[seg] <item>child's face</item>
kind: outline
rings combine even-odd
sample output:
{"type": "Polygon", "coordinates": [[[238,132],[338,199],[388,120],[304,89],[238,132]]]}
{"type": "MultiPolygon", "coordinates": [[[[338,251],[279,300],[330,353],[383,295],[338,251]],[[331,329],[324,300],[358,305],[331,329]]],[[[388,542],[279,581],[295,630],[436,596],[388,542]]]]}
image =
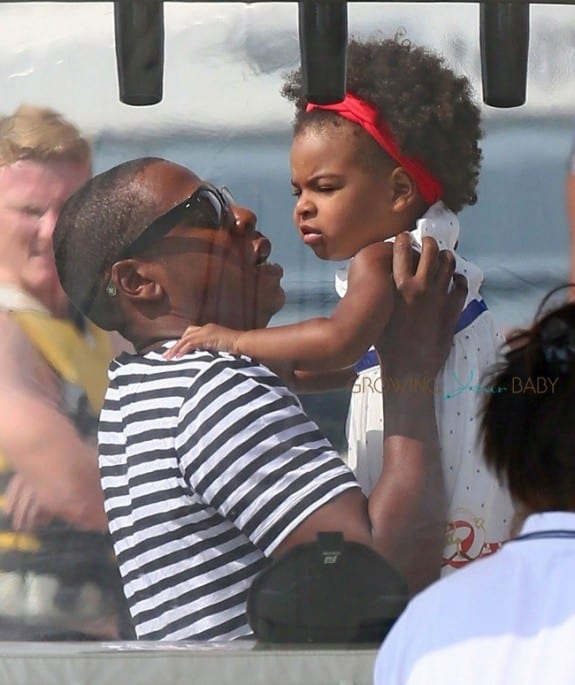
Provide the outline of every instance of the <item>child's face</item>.
{"type": "Polygon", "coordinates": [[[292,144],[290,159],[292,183],[297,200],[294,210],[294,222],[304,242],[322,259],[341,260],[350,258],[361,249],[374,242],[381,241],[397,233],[391,207],[394,194],[389,179],[391,169],[376,172],[359,163],[357,135],[352,126],[344,125],[340,128],[329,126],[326,130],[306,129],[296,136],[292,144]]]}

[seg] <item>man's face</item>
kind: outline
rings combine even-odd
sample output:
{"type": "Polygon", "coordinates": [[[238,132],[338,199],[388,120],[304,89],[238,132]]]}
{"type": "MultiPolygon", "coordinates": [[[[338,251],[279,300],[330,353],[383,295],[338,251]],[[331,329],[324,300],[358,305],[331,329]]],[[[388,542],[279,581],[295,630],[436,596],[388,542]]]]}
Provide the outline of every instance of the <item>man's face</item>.
{"type": "Polygon", "coordinates": [[[90,175],[90,163],[58,160],[43,161],[21,160],[0,168],[0,279],[17,285],[41,301],[50,309],[58,309],[65,299],[59,283],[55,267],[52,248],[52,235],[58,215],[64,202],[87,181],[90,175]]]}
{"type": "MultiPolygon", "coordinates": [[[[197,217],[189,226],[183,220],[153,245],[154,258],[162,270],[162,283],[168,295],[171,311],[184,321],[199,324],[213,322],[239,329],[267,326],[270,318],[284,305],[285,295],[280,283],[283,272],[280,266],[267,261],[272,247],[269,240],[256,230],[256,215],[249,209],[234,204],[230,206],[235,219],[228,226],[216,229],[203,227],[197,217]]],[[[147,175],[154,182],[154,192],[163,195],[160,204],[161,214],[187,199],[203,182],[190,172],[176,165],[162,164],[151,168],[147,175]]]]}

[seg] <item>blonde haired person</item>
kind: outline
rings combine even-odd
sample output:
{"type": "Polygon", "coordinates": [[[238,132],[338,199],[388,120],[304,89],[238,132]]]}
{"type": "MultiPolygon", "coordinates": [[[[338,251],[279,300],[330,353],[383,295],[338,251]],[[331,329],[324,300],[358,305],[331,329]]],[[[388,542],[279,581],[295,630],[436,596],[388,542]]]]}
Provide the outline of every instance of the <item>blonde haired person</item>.
{"type": "Polygon", "coordinates": [[[56,275],[51,238],[62,204],[92,176],[91,146],[77,128],[53,109],[23,104],[13,113],[0,119],[0,365],[3,381],[0,404],[0,640],[112,639],[118,636],[118,608],[123,601],[109,538],[97,468],[95,440],[96,422],[106,382],[106,368],[112,353],[107,335],[83,319],[71,307],[56,275]]]}
{"type": "Polygon", "coordinates": [[[22,104],[12,115],[5,116],[0,119],[0,165],[12,164],[21,159],[52,160],[57,158],[91,164],[91,150],[89,142],[81,134],[77,127],[68,121],[58,112],[49,108],[26,104],[22,104]]]}

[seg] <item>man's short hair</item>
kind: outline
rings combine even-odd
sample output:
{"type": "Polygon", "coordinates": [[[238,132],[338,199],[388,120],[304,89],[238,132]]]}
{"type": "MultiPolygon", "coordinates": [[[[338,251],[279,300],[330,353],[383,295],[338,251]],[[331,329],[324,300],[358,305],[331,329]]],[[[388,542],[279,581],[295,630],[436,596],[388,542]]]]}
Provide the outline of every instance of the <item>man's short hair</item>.
{"type": "Polygon", "coordinates": [[[53,241],[56,266],[61,283],[68,297],[81,312],[99,326],[107,330],[122,330],[123,322],[114,298],[105,293],[112,267],[121,251],[131,243],[157,216],[157,198],[141,180],[141,174],[150,165],[167,162],[158,158],[142,158],[123,163],[95,176],[69,198],[61,210],[53,235],[53,241]]]}
{"type": "Polygon", "coordinates": [[[91,150],[89,142],[82,136],[78,128],[68,121],[59,113],[49,108],[23,104],[12,114],[0,118],[0,166],[8,165],[23,159],[38,161],[44,161],[57,159],[91,163],[91,150]]]}

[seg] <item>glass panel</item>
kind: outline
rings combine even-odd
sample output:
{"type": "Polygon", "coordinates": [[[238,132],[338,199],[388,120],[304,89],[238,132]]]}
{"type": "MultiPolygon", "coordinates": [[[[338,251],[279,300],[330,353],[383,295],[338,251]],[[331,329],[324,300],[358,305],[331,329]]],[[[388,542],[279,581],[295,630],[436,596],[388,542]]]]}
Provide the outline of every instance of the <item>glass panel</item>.
{"type": "MultiPolygon", "coordinates": [[[[135,108],[119,103],[114,42],[114,10],[111,2],[5,3],[0,4],[3,111],[7,116],[23,104],[53,108],[79,127],[92,145],[94,174],[129,160],[153,155],[181,164],[212,184],[229,188],[237,202],[257,214],[257,226],[273,243],[268,262],[282,262],[286,304],[271,318],[272,327],[330,315],[340,301],[334,285],[335,274],[348,263],[341,259],[318,259],[294,229],[290,164],[293,106],[279,94],[284,74],[299,65],[296,3],[224,3],[166,2],[164,88],[161,104],[135,108]]],[[[5,232],[0,244],[0,312],[6,333],[1,344],[7,384],[0,410],[0,460],[5,513],[0,534],[0,591],[6,616],[0,615],[0,639],[128,639],[132,634],[123,604],[116,622],[109,603],[120,602],[97,479],[95,421],[107,381],[104,370],[113,352],[133,348],[123,339],[94,329],[74,311],[71,315],[54,282],[48,242],[65,196],[80,186],[88,169],[75,158],[64,170],[49,163],[12,158],[0,139],[0,211],[5,232]],[[6,166],[18,176],[1,174],[6,166]]],[[[484,133],[478,203],[461,211],[457,252],[479,266],[485,277],[482,293],[498,327],[507,332],[530,323],[543,294],[568,279],[570,246],[565,206],[565,179],[573,137],[575,7],[545,5],[532,7],[526,105],[508,111],[481,105],[484,133]]],[[[120,440],[105,428],[103,470],[116,542],[141,637],[189,639],[185,621],[166,632],[162,621],[171,606],[170,581],[188,583],[176,539],[191,534],[186,523],[166,515],[185,500],[205,518],[214,517],[224,532],[236,525],[255,547],[256,571],[285,539],[285,534],[254,520],[271,502],[254,498],[244,511],[228,490],[251,496],[247,485],[233,469],[226,482],[183,459],[166,465],[161,486],[151,480],[152,467],[125,465],[120,440]],[[141,519],[130,540],[122,518],[140,496],[157,519],[151,535],[168,536],[156,547],[141,519]],[[205,480],[211,479],[227,493],[222,502],[205,480]],[[180,500],[171,501],[170,488],[181,489],[180,500]],[[173,554],[173,566],[157,562],[173,554]]],[[[399,30],[407,39],[441,53],[456,72],[469,77],[480,100],[479,7],[474,3],[348,3],[349,33],[362,40],[374,35],[392,37],[399,30]]],[[[360,482],[368,492],[380,474],[372,459],[382,444],[381,424],[370,408],[381,404],[382,379],[364,372],[339,390],[299,396],[304,408],[344,459],[360,460],[360,482]],[[349,402],[355,403],[361,435],[362,447],[348,450],[346,427],[349,402]]],[[[445,565],[450,571],[497,548],[503,537],[486,529],[488,515],[480,502],[478,511],[453,505],[445,565]]],[[[455,402],[493,390],[478,377],[459,377],[453,372],[436,393],[443,417],[457,413],[455,402]]],[[[110,328],[129,276],[113,270],[111,256],[106,282],[94,291],[95,303],[110,302],[110,328]]],[[[248,408],[229,405],[222,390],[220,421],[238,415],[227,460],[243,464],[240,427],[252,421],[248,408]]],[[[164,393],[160,409],[133,393],[154,427],[159,415],[177,425],[164,393]]],[[[300,508],[273,511],[281,521],[305,520],[315,508],[303,500],[300,508]]],[[[226,431],[195,427],[189,442],[215,445],[226,431]]],[[[131,209],[144,225],[156,218],[154,200],[147,198],[131,209]]],[[[225,637],[243,637],[249,630],[231,609],[225,637]]],[[[188,544],[202,546],[201,563],[212,564],[211,533],[188,544]]],[[[277,496],[283,502],[304,490],[297,478],[277,496]]],[[[176,446],[167,435],[158,440],[158,454],[176,454],[176,446]]],[[[274,489],[265,464],[259,473],[261,490],[274,489]]],[[[209,624],[196,630],[203,640],[222,635],[209,624]]],[[[196,288],[191,271],[175,276],[169,277],[196,288]]],[[[114,221],[113,208],[105,208],[101,225],[114,221]]],[[[503,515],[506,536],[511,534],[511,516],[503,515]]],[[[174,337],[171,329],[157,334],[155,341],[174,337]]],[[[76,266],[85,275],[92,267],[86,261],[76,266]]],[[[172,252],[182,255],[187,249],[182,241],[172,252]]],[[[177,191],[161,210],[177,204],[177,191]]],[[[120,421],[110,407],[106,421],[120,421]]],[[[207,323],[200,314],[188,323],[207,323]]],[[[186,420],[194,427],[193,411],[186,420]]]]}

